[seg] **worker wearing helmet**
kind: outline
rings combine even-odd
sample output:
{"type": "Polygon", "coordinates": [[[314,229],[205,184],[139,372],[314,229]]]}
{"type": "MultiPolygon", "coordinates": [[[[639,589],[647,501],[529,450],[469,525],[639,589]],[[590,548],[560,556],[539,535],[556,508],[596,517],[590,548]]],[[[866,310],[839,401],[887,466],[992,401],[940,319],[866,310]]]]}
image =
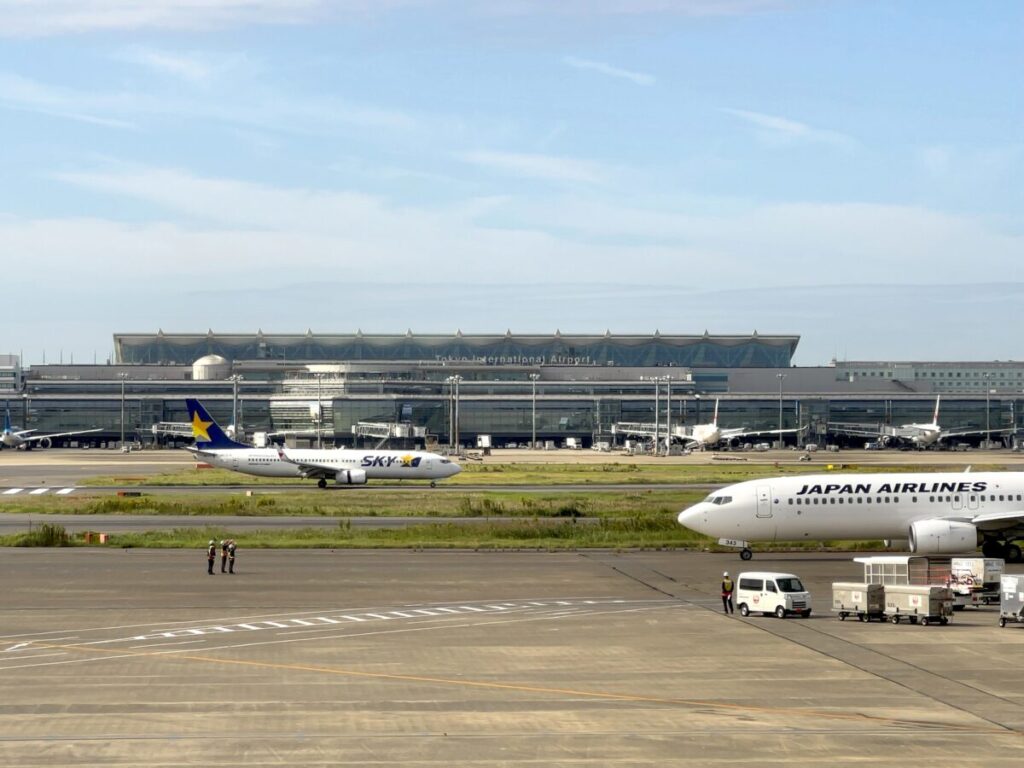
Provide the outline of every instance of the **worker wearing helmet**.
{"type": "Polygon", "coordinates": [[[228,541],[227,549],[229,560],[229,573],[233,575],[234,571],[236,545],[235,541],[232,539],[228,541]]]}
{"type": "Polygon", "coordinates": [[[221,554],[221,564],[220,572],[225,574],[227,565],[228,555],[228,540],[221,540],[220,544],[221,554]]]}
{"type": "Polygon", "coordinates": [[[734,582],[730,577],[727,570],[723,575],[721,586],[721,595],[723,603],[723,613],[730,614],[734,612],[733,603],[734,582]]]}
{"type": "Polygon", "coordinates": [[[207,547],[208,565],[208,575],[214,575],[214,564],[216,557],[216,553],[217,549],[215,540],[210,540],[207,547]]]}

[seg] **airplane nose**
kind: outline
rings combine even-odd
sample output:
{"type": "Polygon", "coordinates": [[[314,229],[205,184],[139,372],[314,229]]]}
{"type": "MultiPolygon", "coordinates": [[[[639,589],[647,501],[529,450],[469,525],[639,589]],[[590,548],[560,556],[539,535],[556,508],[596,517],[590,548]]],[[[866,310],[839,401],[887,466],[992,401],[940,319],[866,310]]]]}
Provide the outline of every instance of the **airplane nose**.
{"type": "Polygon", "coordinates": [[[462,470],[461,466],[454,462],[451,462],[449,470],[448,477],[453,476],[461,472],[462,470]]]}
{"type": "Polygon", "coordinates": [[[703,518],[702,511],[697,507],[691,507],[680,512],[677,519],[680,524],[692,530],[700,531],[699,523],[703,518]]]}

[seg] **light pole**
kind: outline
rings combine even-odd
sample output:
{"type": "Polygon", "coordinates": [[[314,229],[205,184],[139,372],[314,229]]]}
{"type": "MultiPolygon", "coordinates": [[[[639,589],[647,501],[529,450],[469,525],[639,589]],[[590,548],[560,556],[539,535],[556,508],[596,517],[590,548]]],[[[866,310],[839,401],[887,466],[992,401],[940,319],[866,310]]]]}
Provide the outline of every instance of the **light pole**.
{"type": "Polygon", "coordinates": [[[233,385],[232,421],[233,438],[237,440],[241,432],[239,428],[238,411],[239,383],[243,377],[238,374],[232,374],[229,378],[233,385]]]}
{"type": "Polygon", "coordinates": [[[654,436],[653,451],[654,455],[658,455],[658,448],[660,440],[660,378],[656,376],[651,378],[654,384],[655,390],[654,419],[654,436]]]}
{"type": "Polygon", "coordinates": [[[983,375],[985,382],[986,406],[986,442],[985,446],[986,450],[991,449],[990,420],[990,396],[991,390],[989,385],[990,383],[990,374],[986,372],[983,375]]]}
{"type": "Polygon", "coordinates": [[[460,394],[459,390],[462,379],[460,375],[453,376],[455,387],[454,427],[454,434],[456,450],[460,450],[459,419],[459,400],[460,394]]]}
{"type": "Polygon", "coordinates": [[[532,413],[531,430],[531,449],[536,449],[537,445],[536,430],[536,407],[537,385],[537,381],[541,376],[537,373],[528,374],[532,384],[532,405],[531,409],[532,413]]]}
{"type": "Polygon", "coordinates": [[[118,375],[120,379],[120,445],[123,452],[125,445],[125,382],[128,376],[127,372],[120,372],[118,375]]]}
{"type": "Polygon", "coordinates": [[[318,449],[322,449],[322,391],[321,387],[322,379],[322,372],[316,372],[317,383],[317,436],[317,445],[318,449]]]}
{"type": "Polygon", "coordinates": [[[779,372],[777,376],[779,380],[779,424],[778,447],[781,449],[783,445],[783,382],[786,377],[786,374],[779,372]]]}
{"type": "Polygon", "coordinates": [[[666,456],[671,456],[671,376],[666,375],[665,378],[667,387],[666,400],[666,456]]]}

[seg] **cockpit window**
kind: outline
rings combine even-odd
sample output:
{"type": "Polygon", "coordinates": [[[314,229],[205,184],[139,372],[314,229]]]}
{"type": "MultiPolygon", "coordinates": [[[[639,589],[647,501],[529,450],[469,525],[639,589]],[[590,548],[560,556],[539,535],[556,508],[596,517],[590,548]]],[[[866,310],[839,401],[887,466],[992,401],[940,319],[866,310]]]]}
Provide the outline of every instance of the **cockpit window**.
{"type": "Polygon", "coordinates": [[[447,459],[441,459],[440,462],[442,464],[451,464],[451,461],[447,459]]]}
{"type": "Polygon", "coordinates": [[[777,579],[778,588],[783,592],[801,592],[805,591],[800,579],[793,577],[795,578],[781,578],[777,579]]]}
{"type": "Polygon", "coordinates": [[[712,503],[716,505],[723,505],[728,504],[732,502],[732,496],[719,496],[712,499],[712,503]]]}

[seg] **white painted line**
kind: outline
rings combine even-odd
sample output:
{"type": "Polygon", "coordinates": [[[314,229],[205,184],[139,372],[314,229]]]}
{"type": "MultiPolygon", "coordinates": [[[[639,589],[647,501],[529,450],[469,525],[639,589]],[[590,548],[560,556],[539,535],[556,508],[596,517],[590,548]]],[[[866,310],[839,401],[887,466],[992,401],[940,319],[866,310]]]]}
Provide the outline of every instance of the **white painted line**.
{"type": "Polygon", "coordinates": [[[265,621],[260,623],[269,625],[278,628],[286,628],[289,626],[286,624],[284,624],[273,621],[265,621]]]}
{"type": "Polygon", "coordinates": [[[73,487],[69,488],[64,488],[57,491],[56,492],[57,495],[66,495],[71,493],[76,489],[73,487]]]}
{"type": "Polygon", "coordinates": [[[389,613],[393,616],[396,616],[404,618],[413,618],[412,614],[405,613],[398,611],[392,611],[389,613]]]}
{"type": "Polygon", "coordinates": [[[238,624],[237,626],[241,627],[248,630],[257,630],[262,628],[249,624],[238,624]]]}
{"type": "Polygon", "coordinates": [[[547,605],[546,603],[538,602],[529,602],[526,604],[539,607],[546,607],[547,605]]]}
{"type": "Polygon", "coordinates": [[[439,611],[450,614],[458,614],[461,612],[456,609],[444,607],[438,607],[433,610],[439,611]]]}
{"type": "Polygon", "coordinates": [[[12,495],[17,494],[23,491],[23,488],[11,488],[3,492],[3,495],[12,495]]]}
{"type": "Polygon", "coordinates": [[[316,625],[312,622],[301,619],[290,619],[294,624],[298,624],[302,626],[314,626],[316,625]]]}
{"type": "Polygon", "coordinates": [[[461,609],[476,612],[485,612],[483,608],[468,606],[462,605],[464,606],[460,606],[461,609]]]}
{"type": "Polygon", "coordinates": [[[183,632],[193,635],[201,635],[205,634],[204,630],[200,629],[188,629],[183,632]]]}
{"type": "Polygon", "coordinates": [[[483,607],[499,611],[504,611],[509,609],[504,606],[496,605],[486,605],[483,607]]]}
{"type": "Polygon", "coordinates": [[[324,617],[315,617],[316,620],[326,623],[331,624],[336,624],[341,623],[336,620],[330,618],[324,617]]]}
{"type": "Polygon", "coordinates": [[[423,609],[414,609],[413,612],[419,614],[430,616],[437,616],[438,614],[434,611],[423,609]]]}
{"type": "MultiPolygon", "coordinates": [[[[395,617],[392,616],[374,613],[368,613],[364,615],[372,617],[385,620],[389,620],[395,617]]],[[[352,618],[351,616],[346,618],[352,618]]]]}
{"type": "MultiPolygon", "coordinates": [[[[342,618],[357,622],[363,622],[368,620],[358,616],[346,615],[342,615],[342,618]]],[[[374,616],[374,614],[367,614],[371,616],[374,616]]],[[[335,621],[331,623],[339,623],[335,621]]]]}
{"type": "Polygon", "coordinates": [[[562,605],[567,606],[572,604],[571,602],[567,601],[555,601],[557,605],[562,605]]]}
{"type": "Polygon", "coordinates": [[[31,644],[30,642],[24,642],[15,645],[9,648],[5,649],[5,652],[14,651],[25,647],[31,644]]]}
{"type": "Polygon", "coordinates": [[[29,492],[31,496],[32,495],[39,495],[47,493],[49,490],[49,488],[36,488],[29,492]]]}
{"type": "Polygon", "coordinates": [[[234,631],[233,629],[221,626],[217,626],[210,629],[224,633],[229,633],[234,631]]]}

